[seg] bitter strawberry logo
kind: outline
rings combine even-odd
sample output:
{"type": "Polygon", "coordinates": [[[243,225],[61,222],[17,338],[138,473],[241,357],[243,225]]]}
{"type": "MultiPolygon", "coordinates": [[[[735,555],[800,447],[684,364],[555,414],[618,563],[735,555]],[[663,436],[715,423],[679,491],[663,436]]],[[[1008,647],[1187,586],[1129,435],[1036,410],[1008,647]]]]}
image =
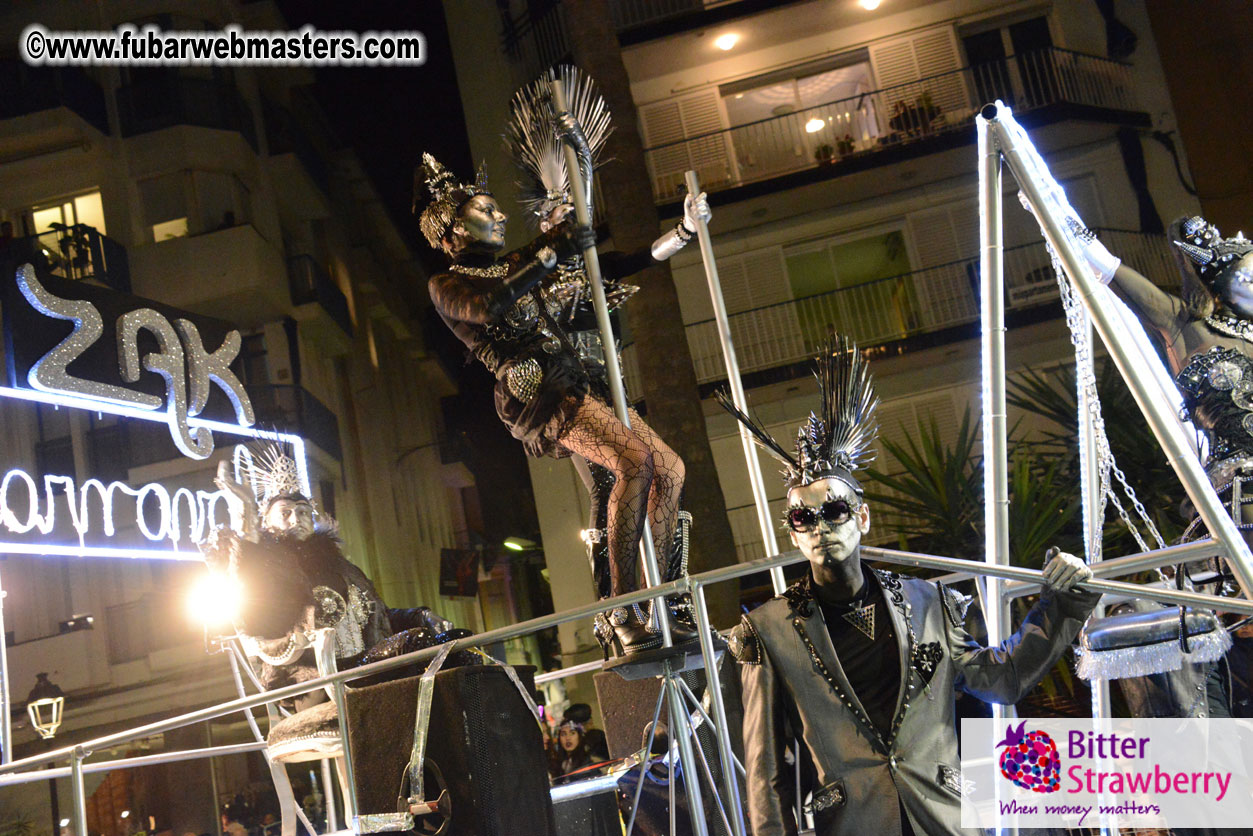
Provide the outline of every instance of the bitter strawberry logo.
{"type": "Polygon", "coordinates": [[[1060,781],[1060,761],[1057,745],[1047,733],[1037,730],[1025,731],[1025,721],[1015,728],[1011,726],[1007,727],[1005,739],[996,745],[1007,747],[1001,754],[999,764],[1002,775],[1018,786],[1040,793],[1050,793],[1058,790],[1060,781]]]}

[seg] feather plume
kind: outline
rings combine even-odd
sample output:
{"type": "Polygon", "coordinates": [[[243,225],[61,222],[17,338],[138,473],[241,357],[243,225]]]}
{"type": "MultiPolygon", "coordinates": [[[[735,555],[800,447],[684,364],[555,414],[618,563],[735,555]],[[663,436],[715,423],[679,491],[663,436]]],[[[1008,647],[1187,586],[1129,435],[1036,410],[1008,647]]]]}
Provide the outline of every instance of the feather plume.
{"type": "Polygon", "coordinates": [[[877,409],[878,401],[868,367],[854,343],[846,337],[823,341],[815,358],[814,374],[818,383],[820,399],[820,414],[812,413],[797,431],[795,455],[788,453],[767,430],[759,418],[738,409],[724,390],[716,393],[719,403],[749,430],[758,444],[786,465],[785,479],[789,488],[810,483],[831,475],[849,481],[852,472],[874,460],[872,447],[878,435],[877,409]]]}
{"type": "Polygon", "coordinates": [[[569,111],[581,128],[592,152],[593,168],[601,164],[600,153],[612,129],[609,111],[593,80],[572,65],[561,65],[549,69],[539,78],[515,94],[511,103],[512,114],[504,136],[506,148],[524,177],[518,181],[520,201],[532,216],[543,217],[556,206],[570,201],[570,185],[562,143],[553,126],[554,110],[549,85],[554,78],[560,79],[565,91],[569,111]]]}

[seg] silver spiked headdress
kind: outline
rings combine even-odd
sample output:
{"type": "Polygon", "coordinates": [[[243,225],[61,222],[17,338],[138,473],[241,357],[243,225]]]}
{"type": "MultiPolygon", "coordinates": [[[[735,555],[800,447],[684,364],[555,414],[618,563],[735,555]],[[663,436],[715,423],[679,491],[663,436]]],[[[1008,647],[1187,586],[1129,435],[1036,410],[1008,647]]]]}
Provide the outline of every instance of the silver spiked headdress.
{"type": "Polygon", "coordinates": [[[593,80],[575,66],[560,65],[550,69],[533,82],[515,93],[511,105],[511,117],[504,136],[506,148],[523,175],[518,182],[521,204],[535,217],[544,217],[558,205],[571,202],[570,184],[562,142],[553,127],[554,110],[549,84],[555,78],[562,82],[570,112],[581,128],[591,151],[593,169],[601,163],[599,155],[612,129],[609,111],[593,80]]]}
{"type": "Polygon", "coordinates": [[[1205,286],[1212,291],[1220,291],[1234,276],[1232,271],[1243,257],[1253,251],[1253,242],[1239,233],[1233,238],[1223,238],[1217,228],[1198,215],[1179,219],[1170,225],[1170,238],[1181,258],[1181,266],[1186,265],[1205,286]]]}
{"type": "Polygon", "coordinates": [[[717,392],[718,402],[752,433],[756,442],[785,465],[783,474],[788,490],[826,478],[836,478],[848,484],[860,494],[863,490],[851,473],[874,460],[873,446],[878,434],[877,409],[878,401],[867,365],[854,343],[845,336],[823,341],[815,358],[814,374],[818,383],[820,398],[820,414],[811,412],[806,422],[798,428],[794,451],[788,451],[770,433],[755,414],[743,412],[736,407],[725,390],[717,392]]]}
{"type": "Polygon", "coordinates": [[[416,180],[420,177],[431,196],[430,201],[420,214],[419,225],[424,236],[432,248],[442,250],[443,239],[455,221],[459,209],[474,196],[482,194],[490,195],[484,166],[480,165],[473,183],[459,183],[451,172],[440,163],[431,154],[423,152],[422,163],[415,181],[415,197],[413,211],[417,211],[421,191],[417,186],[416,180]]]}
{"type": "Polygon", "coordinates": [[[235,454],[235,467],[239,478],[251,487],[263,512],[274,501],[280,499],[297,499],[311,501],[305,493],[297,462],[283,443],[271,442],[237,447],[235,454]]]}

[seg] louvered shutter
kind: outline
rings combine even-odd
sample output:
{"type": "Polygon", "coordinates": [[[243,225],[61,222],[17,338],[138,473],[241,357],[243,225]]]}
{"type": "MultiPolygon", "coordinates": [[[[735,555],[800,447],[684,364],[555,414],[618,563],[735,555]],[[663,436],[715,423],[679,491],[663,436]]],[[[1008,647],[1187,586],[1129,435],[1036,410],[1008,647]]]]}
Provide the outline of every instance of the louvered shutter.
{"type": "Polygon", "coordinates": [[[973,206],[937,208],[910,214],[907,219],[907,226],[922,270],[915,273],[915,290],[923,304],[921,314],[923,327],[940,328],[967,321],[978,314],[965,258],[967,242],[959,240],[956,222],[967,213],[974,219],[977,251],[977,215],[973,206]]]}
{"type": "MultiPolygon", "coordinates": [[[[794,305],[780,304],[792,300],[780,246],[747,253],[743,257],[743,272],[750,312],[730,317],[732,334],[741,368],[746,371],[778,365],[804,357],[806,351],[794,305]]],[[[728,302],[728,311],[735,311],[728,302]]]]}
{"type": "Polygon", "coordinates": [[[940,118],[953,122],[965,118],[972,109],[971,99],[962,74],[960,52],[954,30],[950,27],[940,27],[900,37],[887,39],[870,45],[869,54],[880,94],[879,111],[883,120],[890,118],[898,101],[914,107],[920,103],[923,96],[929,96],[932,104],[940,108],[940,118]]]}
{"type": "Polygon", "coordinates": [[[646,155],[653,182],[654,193],[659,199],[674,198],[684,194],[684,173],[690,169],[696,170],[703,186],[718,186],[731,181],[734,176],[731,156],[728,152],[728,137],[724,130],[727,126],[717,91],[712,89],[686,96],[645,106],[639,109],[644,143],[649,150],[646,155]],[[681,141],[690,137],[702,137],[689,141],[681,141]]]}

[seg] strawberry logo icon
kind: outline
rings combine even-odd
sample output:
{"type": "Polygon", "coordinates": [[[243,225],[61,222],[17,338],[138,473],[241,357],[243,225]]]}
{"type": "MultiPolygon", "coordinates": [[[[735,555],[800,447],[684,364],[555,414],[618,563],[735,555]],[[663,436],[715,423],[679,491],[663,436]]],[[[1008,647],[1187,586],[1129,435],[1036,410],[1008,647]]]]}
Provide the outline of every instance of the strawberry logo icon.
{"type": "Polygon", "coordinates": [[[1001,774],[1018,786],[1040,793],[1050,793],[1058,790],[1060,781],[1060,760],[1056,744],[1047,733],[1037,730],[1025,731],[1025,721],[1016,728],[1012,726],[1007,727],[1005,739],[996,745],[1007,748],[1001,753],[999,762],[1001,774]]]}

